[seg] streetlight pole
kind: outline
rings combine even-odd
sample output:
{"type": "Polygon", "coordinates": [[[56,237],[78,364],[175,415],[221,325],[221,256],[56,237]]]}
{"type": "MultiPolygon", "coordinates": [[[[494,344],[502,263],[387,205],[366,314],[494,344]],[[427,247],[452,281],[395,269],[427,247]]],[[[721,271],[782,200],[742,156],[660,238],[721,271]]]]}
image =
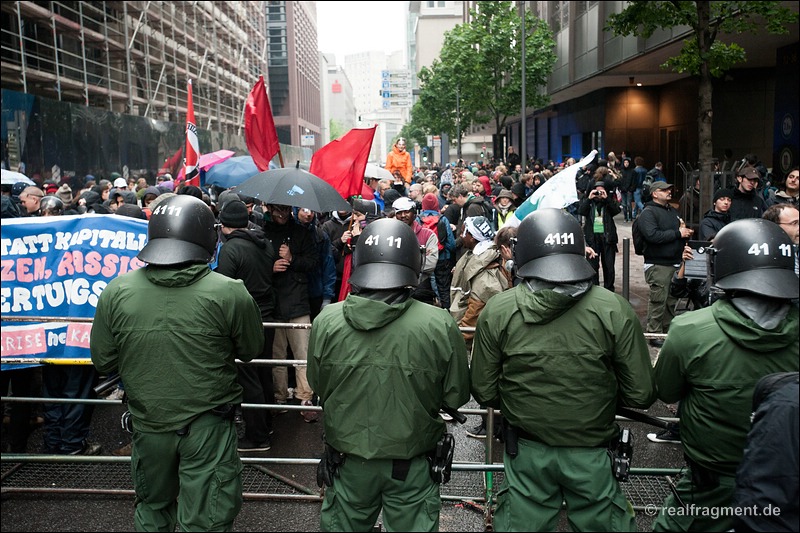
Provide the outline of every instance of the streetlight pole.
{"type": "Polygon", "coordinates": [[[457,114],[456,118],[457,126],[457,160],[460,160],[462,157],[461,132],[460,121],[460,88],[456,86],[456,90],[457,108],[456,107],[457,114]]]}
{"type": "MultiPolygon", "coordinates": [[[[525,2],[521,0],[520,5],[521,27],[521,51],[522,55],[521,62],[521,131],[520,154],[522,175],[526,172],[527,165],[526,142],[527,144],[526,123],[526,37],[525,12],[525,2]]],[[[509,169],[512,173],[514,169],[509,169]]]]}

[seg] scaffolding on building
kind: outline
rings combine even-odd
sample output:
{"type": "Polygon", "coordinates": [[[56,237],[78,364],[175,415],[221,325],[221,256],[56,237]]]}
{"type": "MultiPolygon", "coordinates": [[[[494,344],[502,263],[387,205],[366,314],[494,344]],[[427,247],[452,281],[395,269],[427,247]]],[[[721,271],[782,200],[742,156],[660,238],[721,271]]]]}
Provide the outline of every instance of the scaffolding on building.
{"type": "Polygon", "coordinates": [[[243,122],[243,108],[249,93],[258,76],[267,72],[267,38],[265,2],[168,2],[162,1],[96,2],[2,2],[2,87],[58,100],[161,121],[178,122],[185,120],[187,101],[187,81],[192,78],[194,87],[194,110],[199,128],[240,135],[243,122]]]}

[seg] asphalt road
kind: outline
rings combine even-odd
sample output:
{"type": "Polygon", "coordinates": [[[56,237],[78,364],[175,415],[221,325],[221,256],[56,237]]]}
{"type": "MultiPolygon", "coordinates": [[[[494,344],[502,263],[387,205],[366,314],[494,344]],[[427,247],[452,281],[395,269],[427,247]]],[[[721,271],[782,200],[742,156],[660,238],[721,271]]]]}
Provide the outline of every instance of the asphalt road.
{"type": "MultiPolygon", "coordinates": [[[[132,486],[125,459],[114,459],[117,463],[94,464],[74,463],[68,465],[26,464],[21,468],[4,460],[0,531],[133,531],[133,507],[132,486]],[[117,494],[55,493],[43,489],[96,488],[117,494]]],[[[235,531],[317,531],[319,527],[319,504],[314,465],[268,464],[247,464],[245,474],[245,504],[234,525],[235,531]],[[281,494],[281,499],[266,499],[266,494],[281,494]]],[[[440,531],[484,531],[486,524],[480,501],[470,503],[485,494],[483,476],[478,472],[455,472],[451,483],[443,487],[441,494],[460,498],[460,501],[444,501],[440,522],[440,531]]],[[[248,454],[244,458],[318,458],[321,450],[322,423],[304,423],[297,410],[276,416],[273,446],[268,452],[248,454]]],[[[635,448],[633,462],[635,468],[678,468],[683,465],[681,445],[651,443],[645,435],[658,429],[638,422],[626,423],[633,431],[635,448]]],[[[107,455],[130,441],[118,422],[123,408],[119,402],[107,401],[97,406],[93,418],[92,441],[102,445],[102,454],[107,455]]],[[[464,431],[480,422],[479,415],[470,415],[464,427],[453,422],[447,423],[456,437],[455,463],[483,462],[486,454],[485,441],[467,437],[464,431]]],[[[643,321],[646,314],[648,288],[643,279],[641,257],[634,255],[631,244],[629,300],[643,321]]],[[[663,486],[648,493],[646,484],[632,483],[624,486],[636,506],[659,502],[664,493],[663,486]]],[[[617,255],[617,292],[623,293],[623,253],[617,255]]],[[[641,510],[636,516],[640,530],[649,530],[653,518],[641,510]]],[[[41,447],[41,428],[29,439],[29,451],[36,453],[41,447]]],[[[494,439],[492,461],[502,464],[502,443],[494,439]]],[[[660,401],[647,412],[657,416],[672,416],[660,401]]],[[[630,237],[630,224],[617,220],[620,240],[630,237]]],[[[570,531],[567,521],[563,516],[558,531],[570,531]]],[[[651,347],[651,356],[654,362],[658,351],[651,347]]],[[[502,478],[502,474],[493,474],[495,484],[502,478]]],[[[465,407],[478,408],[473,401],[465,407]]]]}

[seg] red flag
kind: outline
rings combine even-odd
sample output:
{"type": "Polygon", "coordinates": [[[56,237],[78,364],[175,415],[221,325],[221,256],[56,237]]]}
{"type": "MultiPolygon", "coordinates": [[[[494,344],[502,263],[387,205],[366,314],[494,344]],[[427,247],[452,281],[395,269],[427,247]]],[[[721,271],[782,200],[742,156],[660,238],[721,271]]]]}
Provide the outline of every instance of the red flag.
{"type": "Polygon", "coordinates": [[[246,101],[245,110],[245,138],[247,147],[253,160],[260,171],[268,170],[270,160],[280,151],[280,147],[269,100],[262,75],[258,81],[251,91],[246,101]]]}
{"type": "Polygon", "coordinates": [[[179,167],[182,157],[183,147],[180,147],[171,157],[167,158],[162,166],[158,171],[158,175],[161,175],[165,173],[169,173],[173,176],[177,176],[179,167]]]}
{"type": "Polygon", "coordinates": [[[199,172],[197,166],[199,155],[199,143],[197,135],[197,130],[193,106],[192,81],[188,80],[188,87],[187,115],[186,134],[186,146],[184,162],[184,177],[186,184],[191,185],[199,186],[199,172]]]}
{"type": "Polygon", "coordinates": [[[353,129],[339,139],[330,142],[315,153],[312,159],[309,171],[332,185],[345,199],[361,193],[365,170],[377,125],[371,128],[363,129],[353,129]]]}

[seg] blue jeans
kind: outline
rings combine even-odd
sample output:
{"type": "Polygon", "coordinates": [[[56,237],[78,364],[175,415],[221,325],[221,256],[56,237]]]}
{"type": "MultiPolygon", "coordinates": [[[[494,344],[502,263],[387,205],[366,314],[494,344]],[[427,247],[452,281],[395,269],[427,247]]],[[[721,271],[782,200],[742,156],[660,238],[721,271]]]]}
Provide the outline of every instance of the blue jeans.
{"type": "MultiPolygon", "coordinates": [[[[44,403],[44,443],[45,453],[68,454],[81,450],[89,433],[93,408],[91,404],[44,403]]],[[[43,368],[43,397],[49,398],[96,399],[93,389],[97,376],[95,368],[90,365],[48,365],[43,368]]]]}
{"type": "Polygon", "coordinates": [[[635,204],[635,208],[633,213],[632,218],[636,218],[640,214],[644,207],[642,200],[642,188],[637,188],[633,193],[633,197],[635,204]]]}
{"type": "Polygon", "coordinates": [[[631,191],[621,191],[622,202],[622,207],[625,221],[628,221],[632,219],[632,211],[631,204],[634,200],[634,193],[631,191]]]}

